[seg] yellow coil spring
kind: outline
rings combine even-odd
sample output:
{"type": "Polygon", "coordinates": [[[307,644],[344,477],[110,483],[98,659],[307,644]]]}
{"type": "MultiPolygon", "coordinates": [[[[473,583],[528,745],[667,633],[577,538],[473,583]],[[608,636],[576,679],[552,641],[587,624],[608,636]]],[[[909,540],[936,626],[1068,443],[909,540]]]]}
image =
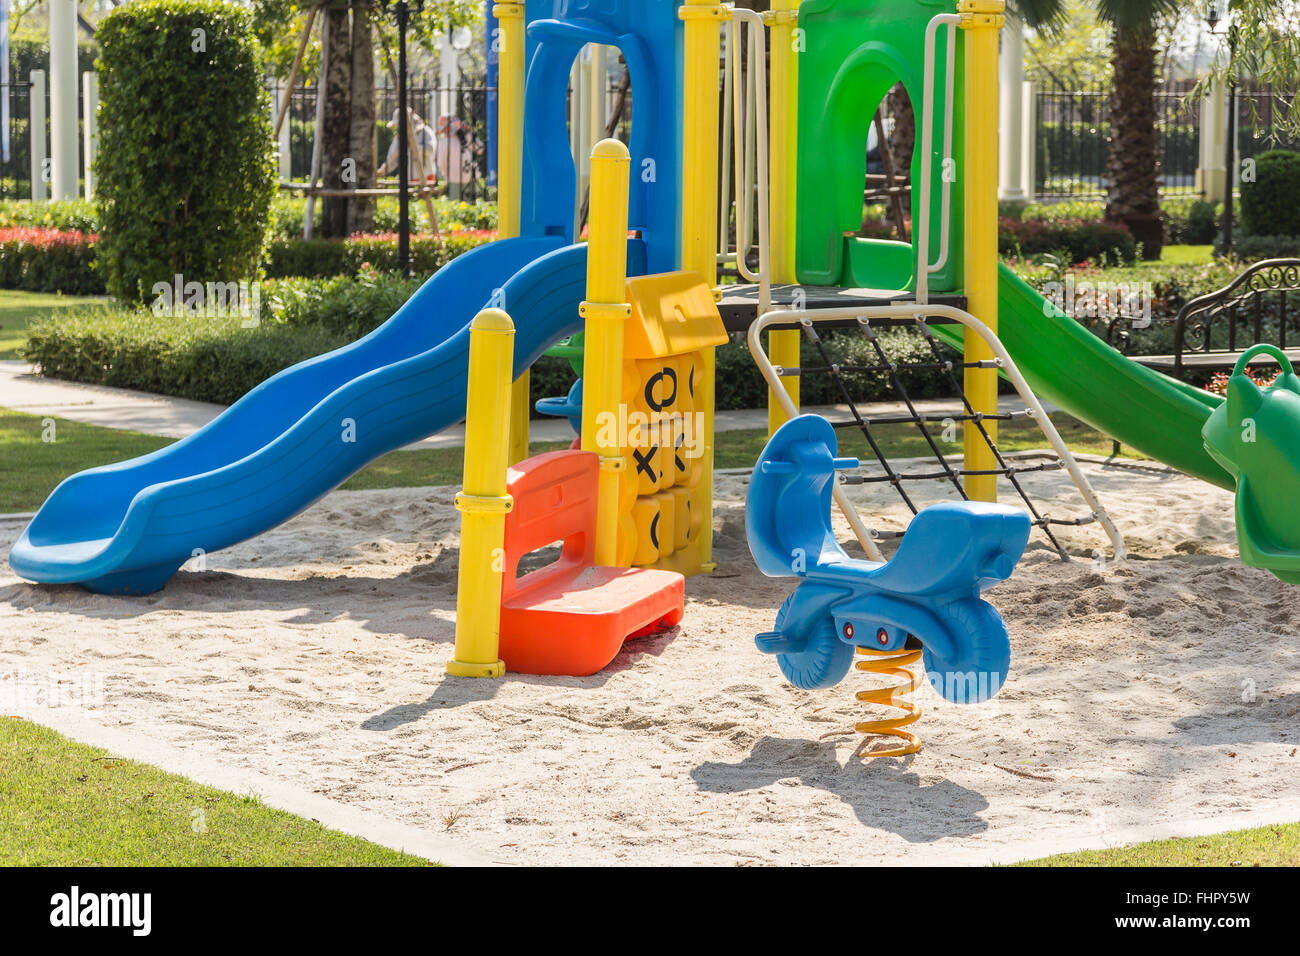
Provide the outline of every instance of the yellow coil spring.
{"type": "Polygon", "coordinates": [[[856,692],[855,698],[860,702],[903,710],[901,716],[857,723],[854,728],[857,732],[868,735],[855,751],[855,756],[870,758],[904,756],[918,752],[922,746],[919,737],[903,728],[918,721],[922,715],[922,709],[909,699],[909,695],[921,686],[922,680],[919,670],[908,669],[922,659],[921,649],[885,651],[858,646],[857,654],[865,659],[854,663],[857,670],[885,677],[902,678],[905,683],[856,692]],[[873,739],[886,736],[899,738],[903,743],[899,746],[864,752],[873,739]]]}

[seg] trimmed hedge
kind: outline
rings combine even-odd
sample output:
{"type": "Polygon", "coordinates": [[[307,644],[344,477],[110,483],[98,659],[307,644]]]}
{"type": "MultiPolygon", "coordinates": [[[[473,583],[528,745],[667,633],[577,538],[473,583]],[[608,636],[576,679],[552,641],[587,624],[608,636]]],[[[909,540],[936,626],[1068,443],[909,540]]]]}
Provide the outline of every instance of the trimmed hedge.
{"type": "MultiPolygon", "coordinates": [[[[495,231],[499,222],[496,202],[479,201],[471,203],[440,197],[433,199],[440,231],[444,233],[478,231],[495,231]]],[[[301,238],[305,219],[306,203],[305,198],[281,195],[275,199],[272,207],[273,233],[279,239],[301,238]]],[[[396,197],[380,197],[376,202],[374,229],[381,233],[398,231],[399,205],[396,197]]],[[[416,234],[425,234],[431,231],[425,204],[421,201],[412,200],[410,207],[411,231],[416,234]]],[[[318,202],[315,213],[315,222],[318,232],[323,222],[322,206],[318,202]]]]}
{"type": "Polygon", "coordinates": [[[180,274],[201,282],[249,280],[257,276],[276,184],[267,92],[260,69],[251,13],[218,0],[143,0],[113,9],[97,26],[100,86],[99,149],[95,164],[97,199],[102,215],[101,250],[109,291],[122,300],[144,301],[154,284],[180,274]]]}
{"type": "Polygon", "coordinates": [[[105,292],[102,272],[97,268],[96,235],[79,232],[36,228],[0,228],[0,287],[40,292],[60,292],[76,295],[97,295],[105,292]]]}
{"type": "Polygon", "coordinates": [[[1241,206],[1244,231],[1254,236],[1300,236],[1300,153],[1284,150],[1271,150],[1256,157],[1255,181],[1241,183],[1241,206]]]}
{"type": "MultiPolygon", "coordinates": [[[[1240,235],[1234,236],[1233,251],[1235,258],[1244,262],[1254,262],[1260,260],[1274,258],[1289,258],[1300,257],[1300,236],[1284,235],[1240,235]]],[[[1222,255],[1222,235],[1215,238],[1215,255],[1222,255]]]]}
{"type": "Polygon", "coordinates": [[[1105,257],[1114,261],[1129,263],[1136,261],[1138,254],[1137,244],[1126,226],[1101,221],[1063,220],[1046,221],[1001,219],[999,225],[999,251],[1001,255],[1018,258],[1030,255],[1064,253],[1071,263],[1081,263],[1105,257]]]}
{"type": "MultiPolygon", "coordinates": [[[[278,238],[268,248],[265,268],[268,278],[351,276],[359,275],[367,269],[383,272],[398,272],[398,237],[391,234],[357,234],[345,240],[311,240],[278,238]]],[[[452,259],[496,238],[493,232],[459,232],[434,236],[412,236],[410,241],[411,267],[415,275],[430,276],[452,259]]]]}
{"type": "Polygon", "coordinates": [[[265,379],[299,362],[347,344],[347,338],[320,327],[294,327],[267,321],[252,329],[243,329],[240,317],[192,319],[158,316],[147,310],[107,309],[74,315],[65,314],[31,325],[24,357],[39,368],[41,374],[65,380],[125,388],[229,405],[265,379]]]}
{"type": "Polygon", "coordinates": [[[0,200],[0,229],[21,228],[25,227],[89,233],[97,233],[101,230],[98,211],[91,201],[79,199],[75,200],[53,200],[35,203],[29,200],[0,200]]]}

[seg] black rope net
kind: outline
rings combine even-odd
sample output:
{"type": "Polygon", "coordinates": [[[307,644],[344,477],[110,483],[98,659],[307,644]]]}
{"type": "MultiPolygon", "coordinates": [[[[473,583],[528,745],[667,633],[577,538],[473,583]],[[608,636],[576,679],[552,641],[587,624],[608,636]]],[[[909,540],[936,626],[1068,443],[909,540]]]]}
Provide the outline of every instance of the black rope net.
{"type": "MultiPolygon", "coordinates": [[[[1056,518],[1042,512],[1020,481],[1023,475],[1066,470],[1066,464],[1053,453],[1046,453],[1050,460],[1034,464],[1004,455],[985,425],[991,421],[1007,422],[1034,418],[1028,409],[987,414],[974,411],[957,373],[969,369],[999,369],[997,360],[970,362],[947,358],[923,315],[906,324],[914,325],[928,347],[930,361],[899,363],[890,358],[870,321],[861,318],[857,323],[870,344],[878,362],[862,366],[835,362],[827,351],[826,342],[811,320],[799,324],[822,364],[797,368],[777,367],[777,373],[783,377],[829,375],[852,418],[829,422],[836,430],[857,429],[865,438],[881,474],[842,475],[840,480],[847,485],[891,484],[914,516],[919,510],[907,488],[907,483],[948,482],[963,500],[969,500],[962,479],[969,476],[995,476],[1007,480],[1026,509],[1032,523],[1063,561],[1071,558],[1052,528],[1084,526],[1098,521],[1094,514],[1078,518],[1056,518]],[[935,437],[930,425],[972,424],[989,448],[998,467],[981,471],[954,465],[935,437]],[[937,468],[921,470],[899,470],[884,452],[876,430],[881,427],[911,423],[916,427],[937,462],[937,468]],[[905,370],[930,370],[943,376],[952,393],[961,397],[961,414],[931,415],[918,410],[901,377],[905,370]],[[865,416],[850,392],[846,374],[886,373],[907,414],[865,416]]],[[[870,530],[875,540],[901,539],[904,532],[870,530]]],[[[891,327],[901,327],[897,320],[887,323],[891,327]]]]}

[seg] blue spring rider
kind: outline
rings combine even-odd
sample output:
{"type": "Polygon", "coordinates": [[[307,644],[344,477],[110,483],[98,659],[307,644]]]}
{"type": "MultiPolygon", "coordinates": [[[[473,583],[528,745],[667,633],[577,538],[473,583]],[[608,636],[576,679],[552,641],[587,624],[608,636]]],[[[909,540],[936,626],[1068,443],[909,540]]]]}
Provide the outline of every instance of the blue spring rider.
{"type": "Polygon", "coordinates": [[[892,560],[882,563],[849,557],[839,545],[831,527],[832,485],[837,471],[857,469],[859,460],[837,458],[837,438],[831,424],[817,415],[804,415],[785,423],[770,440],[754,470],[747,499],[746,528],[750,550],[761,572],[772,577],[798,576],[802,581],[777,612],[775,630],[756,636],[758,649],[777,656],[782,673],[795,687],[814,689],[834,686],[849,672],[857,645],[885,652],[921,645],[928,678],[938,693],[953,702],[972,703],[996,693],[1006,678],[1011,656],[1007,628],[995,608],[980,597],[981,592],[1011,575],[1027,544],[1031,521],[1021,510],[995,504],[958,502],[930,506],[915,517],[892,560]]]}

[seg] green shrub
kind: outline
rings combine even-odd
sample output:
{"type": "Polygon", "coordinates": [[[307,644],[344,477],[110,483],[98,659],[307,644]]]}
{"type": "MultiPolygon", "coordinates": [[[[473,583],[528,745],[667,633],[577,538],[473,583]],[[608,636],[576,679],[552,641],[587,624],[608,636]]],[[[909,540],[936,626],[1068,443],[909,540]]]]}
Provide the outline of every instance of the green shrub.
{"type": "Polygon", "coordinates": [[[265,284],[264,304],[269,304],[273,321],[297,328],[318,328],[350,340],[359,339],[384,323],[419,289],[423,280],[368,272],[359,278],[337,277],[325,280],[289,280],[265,284]]]}
{"type": "Polygon", "coordinates": [[[103,276],[97,268],[96,237],[92,234],[36,228],[0,228],[0,287],[42,292],[60,292],[76,295],[102,294],[104,290],[103,276]]]}
{"type": "Polygon", "coordinates": [[[344,243],[338,240],[318,239],[306,240],[299,238],[275,238],[269,244],[264,262],[265,273],[268,278],[303,277],[330,277],[344,274],[346,270],[344,243]]]}
{"type": "Polygon", "coordinates": [[[92,234],[100,232],[100,227],[97,208],[90,201],[78,199],[74,200],[56,200],[34,203],[29,200],[0,200],[0,229],[21,228],[25,227],[79,232],[92,234]]]}
{"type": "MultiPolygon", "coordinates": [[[[1234,236],[1233,247],[1234,256],[1239,260],[1246,262],[1252,262],[1265,259],[1300,257],[1300,236],[1284,235],[1258,235],[1248,234],[1234,236]]],[[[1215,238],[1215,255],[1223,255],[1222,236],[1215,238]]]]}
{"type": "Polygon", "coordinates": [[[115,8],[98,23],[100,93],[99,152],[96,161],[97,197],[102,218],[101,251],[110,292],[126,300],[144,300],[155,283],[182,274],[204,282],[246,280],[256,275],[267,232],[268,209],[276,188],[269,118],[269,99],[259,67],[250,13],[238,7],[215,0],[147,0],[115,8]]]}
{"type": "Polygon", "coordinates": [[[1300,236],[1300,154],[1286,150],[1271,150],[1256,157],[1255,181],[1241,183],[1241,203],[1244,231],[1257,236],[1300,236]]]}
{"type": "MultiPolygon", "coordinates": [[[[440,197],[433,200],[441,232],[446,233],[464,231],[495,231],[498,223],[496,202],[479,201],[471,203],[440,197]]],[[[301,238],[305,219],[306,201],[303,197],[282,194],[275,199],[272,206],[273,232],[276,237],[286,239],[301,238]]],[[[397,197],[379,197],[376,203],[374,230],[379,233],[396,232],[398,228],[399,206],[397,197]]],[[[424,202],[412,199],[409,211],[412,234],[428,234],[431,230],[424,202]]],[[[314,219],[318,231],[322,221],[321,204],[317,203],[314,219]]]]}
{"type": "MultiPolygon", "coordinates": [[[[392,234],[357,234],[345,240],[311,240],[278,238],[273,240],[268,250],[266,273],[269,278],[356,276],[368,270],[394,273],[399,271],[398,239],[392,234]]],[[[411,267],[414,275],[428,277],[452,259],[495,238],[493,233],[479,232],[427,236],[413,235],[410,242],[411,267]]]]}
{"type": "Polygon", "coordinates": [[[1095,200],[1068,200],[1059,202],[1045,203],[1033,203],[1026,206],[1019,217],[1009,217],[1029,221],[1053,222],[1070,221],[1101,221],[1104,215],[1105,203],[1095,200]]]}
{"type": "Polygon", "coordinates": [[[1049,221],[1033,220],[1020,221],[1003,219],[999,225],[999,253],[1004,256],[1017,257],[1046,254],[1065,254],[1073,264],[1107,258],[1122,262],[1133,262],[1138,258],[1137,244],[1128,229],[1121,224],[1098,221],[1068,220],[1049,221]]]}
{"type": "Polygon", "coordinates": [[[1191,245],[1209,245],[1215,241],[1220,228],[1223,206],[1221,202],[1211,202],[1194,195],[1165,198],[1161,203],[1161,213],[1165,220],[1168,244],[1191,245]]]}
{"type": "Polygon", "coordinates": [[[55,317],[30,325],[24,356],[45,375],[67,380],[139,390],[228,405],[272,375],[303,360],[344,345],[348,340],[317,326],[297,327],[266,321],[251,329],[243,328],[240,317],[192,319],[155,315],[147,310],[110,309],[55,317]]]}

